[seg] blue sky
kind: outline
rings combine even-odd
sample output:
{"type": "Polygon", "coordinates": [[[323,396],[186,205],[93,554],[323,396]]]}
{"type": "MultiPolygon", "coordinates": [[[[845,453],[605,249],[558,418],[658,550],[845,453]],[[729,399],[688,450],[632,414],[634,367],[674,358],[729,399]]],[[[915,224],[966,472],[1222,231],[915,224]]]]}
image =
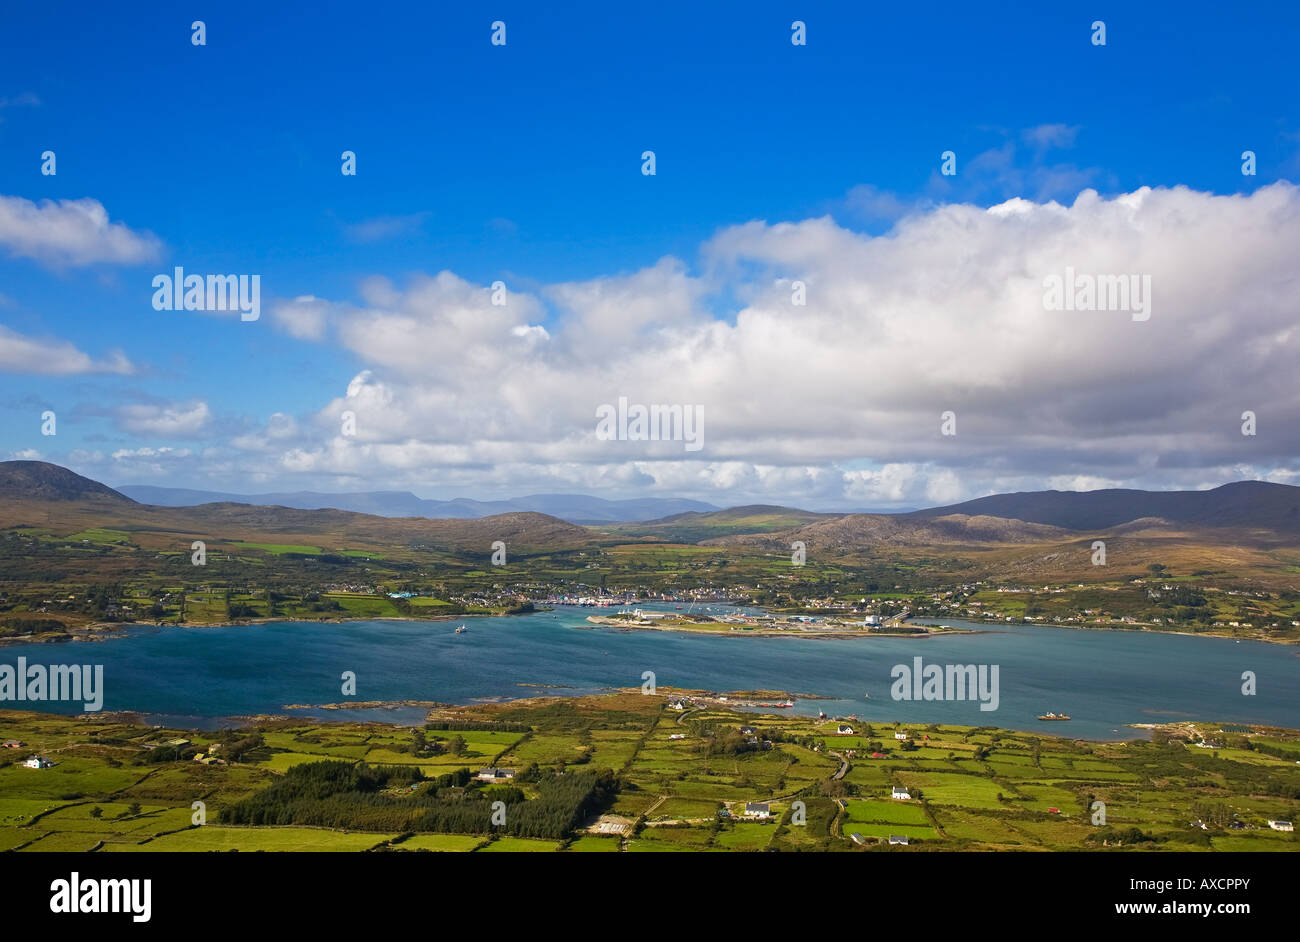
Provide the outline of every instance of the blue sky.
{"type": "MultiPolygon", "coordinates": [[[[726,503],[753,497],[805,503],[902,505],[1056,480],[1201,487],[1247,473],[1287,480],[1294,443],[1277,441],[1242,464],[1166,406],[1147,417],[1183,437],[1154,447],[1155,461],[1124,457],[1117,443],[1085,458],[1069,442],[1091,436],[1089,421],[1063,432],[1071,407],[1055,418],[1056,448],[1008,434],[954,458],[924,446],[897,453],[893,426],[819,405],[826,424],[747,426],[736,402],[704,398],[719,445],[702,456],[590,451],[580,417],[627,389],[687,403],[721,388],[718,376],[655,385],[664,365],[640,363],[549,411],[520,416],[529,391],[501,379],[529,372],[528,356],[477,360],[447,327],[454,286],[432,300],[362,291],[378,277],[408,296],[420,279],[446,272],[481,291],[500,278],[523,303],[519,327],[541,327],[554,350],[531,357],[552,364],[536,389],[554,390],[565,370],[590,374],[585,335],[599,363],[646,357],[696,331],[684,349],[703,358],[717,327],[735,327],[767,282],[792,277],[809,249],[729,249],[720,235],[749,223],[773,227],[822,219],[861,240],[891,240],[898,221],[962,203],[983,209],[1013,198],[1070,205],[1089,186],[1108,199],[1143,188],[1185,187],[1207,200],[1296,179],[1300,152],[1293,51],[1300,13],[1292,4],[1228,12],[1213,4],[927,5],[923,11],[816,3],[572,7],[558,13],[531,5],[324,5],[300,11],[243,3],[179,10],[171,6],[10,5],[0,15],[0,196],[15,201],[0,234],[0,337],[1,451],[61,462],[106,481],[231,489],[399,487],[442,498],[571,489],[620,496],[662,492],[726,503]],[[265,312],[278,300],[310,296],[331,304],[331,325],[305,337],[266,312],[259,321],[152,309],[150,279],[178,264],[195,273],[259,273],[265,312]],[[691,312],[638,319],[632,333],[604,337],[591,318],[621,316],[574,306],[665,260],[691,312]],[[72,260],[58,240],[104,237],[58,231],[33,243],[45,201],[94,200],[137,243],[72,260]],[[408,427],[368,422],[358,441],[329,446],[324,422],[358,376],[408,427]],[[396,310],[431,329],[426,369],[343,330],[396,310]],[[489,403],[473,422],[451,430],[428,410],[463,405],[476,388],[489,403]],[[294,419],[281,448],[250,446],[276,414],[294,419]],[[906,485],[875,473],[903,463],[914,467],[906,485]],[[942,151],[957,153],[957,176],[938,174],[942,151]],[[42,410],[58,414],[57,436],[40,435],[42,410]],[[357,153],[357,176],[340,175],[341,151],[357,153]],[[506,46],[489,44],[491,21],[506,22],[506,46]],[[807,46],[789,42],[794,19],[807,22],[807,46]],[[190,44],[191,20],[205,21],[207,45],[190,44]],[[1242,176],[1240,153],[1256,152],[1258,175],[1242,176]],[[642,150],[656,151],[657,175],[641,175],[642,150]],[[39,173],[44,150],[56,152],[57,176],[39,173]],[[1091,44],[1090,23],[1106,21],[1106,46],[1091,44]],[[50,366],[38,352],[53,349],[72,365],[50,366]],[[438,380],[458,358],[457,377],[438,380]]],[[[1040,393],[1008,366],[990,402],[1040,401],[1040,393]]],[[[754,374],[726,344],[712,353],[735,369],[728,388],[754,374]]],[[[1185,206],[1172,206],[1166,219],[1202,218],[1185,206]]],[[[667,286],[646,278],[647,304],[667,286]]],[[[846,355],[827,333],[824,357],[846,355]]],[[[820,354],[797,367],[816,377],[820,354]]]]}

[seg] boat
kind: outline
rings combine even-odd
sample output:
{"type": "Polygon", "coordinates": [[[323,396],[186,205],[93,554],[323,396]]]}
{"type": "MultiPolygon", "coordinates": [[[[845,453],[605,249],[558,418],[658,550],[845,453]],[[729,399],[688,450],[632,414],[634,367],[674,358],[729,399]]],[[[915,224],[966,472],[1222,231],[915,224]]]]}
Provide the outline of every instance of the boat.
{"type": "Polygon", "coordinates": [[[1052,712],[1048,712],[1037,717],[1038,720],[1043,721],[1067,721],[1071,719],[1070,715],[1064,714],[1059,714],[1052,712]]]}
{"type": "Polygon", "coordinates": [[[455,629],[455,633],[464,633],[468,631],[468,629],[466,625],[463,624],[455,629]]]}

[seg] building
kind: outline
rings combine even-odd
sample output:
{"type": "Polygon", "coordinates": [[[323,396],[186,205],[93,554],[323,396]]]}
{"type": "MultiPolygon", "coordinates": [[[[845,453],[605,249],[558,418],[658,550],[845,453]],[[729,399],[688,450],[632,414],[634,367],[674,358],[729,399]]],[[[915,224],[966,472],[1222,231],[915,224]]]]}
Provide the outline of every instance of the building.
{"type": "Polygon", "coordinates": [[[890,835],[888,841],[891,846],[896,844],[906,846],[910,843],[908,837],[904,835],[890,835]]]}
{"type": "Polygon", "coordinates": [[[667,738],[671,741],[676,740],[682,740],[686,738],[686,734],[680,733],[669,734],[671,735],[667,738]]]}
{"type": "Polygon", "coordinates": [[[488,767],[482,769],[478,772],[476,777],[480,780],[491,781],[495,782],[512,780],[515,775],[515,770],[511,769],[488,767]]]}
{"type": "Polygon", "coordinates": [[[767,803],[746,803],[745,808],[745,816],[748,817],[765,819],[770,817],[770,805],[767,803]]]}
{"type": "Polygon", "coordinates": [[[1284,820],[1268,820],[1268,826],[1273,830],[1290,832],[1294,830],[1292,821],[1284,820]]]}
{"type": "Polygon", "coordinates": [[[26,744],[20,740],[10,739],[3,742],[3,748],[7,748],[14,749],[23,747],[26,744]]]}
{"type": "Polygon", "coordinates": [[[837,734],[842,735],[853,735],[855,730],[849,725],[841,724],[837,726],[837,734]]]}
{"type": "Polygon", "coordinates": [[[859,833],[855,832],[850,836],[853,842],[861,845],[865,845],[866,841],[864,837],[859,833]]]}
{"type": "Polygon", "coordinates": [[[909,734],[905,731],[896,731],[894,734],[894,739],[900,741],[909,739],[909,734]]]}
{"type": "Polygon", "coordinates": [[[910,800],[911,796],[907,788],[904,787],[892,786],[891,796],[893,799],[904,800],[910,800]]]}
{"type": "Polygon", "coordinates": [[[37,756],[33,756],[23,763],[27,768],[42,769],[53,767],[54,763],[45,757],[37,756]]]}

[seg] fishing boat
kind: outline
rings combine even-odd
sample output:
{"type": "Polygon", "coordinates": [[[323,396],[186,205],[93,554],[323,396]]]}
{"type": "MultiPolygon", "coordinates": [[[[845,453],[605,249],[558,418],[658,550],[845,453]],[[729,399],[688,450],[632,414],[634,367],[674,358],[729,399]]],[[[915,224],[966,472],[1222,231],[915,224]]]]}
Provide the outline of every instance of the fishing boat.
{"type": "Polygon", "coordinates": [[[455,633],[459,634],[460,633],[464,633],[468,631],[467,625],[463,624],[455,629],[455,633]]]}
{"type": "Polygon", "coordinates": [[[1038,720],[1043,721],[1067,721],[1071,719],[1070,715],[1064,714],[1060,714],[1052,712],[1048,712],[1037,717],[1038,720]]]}

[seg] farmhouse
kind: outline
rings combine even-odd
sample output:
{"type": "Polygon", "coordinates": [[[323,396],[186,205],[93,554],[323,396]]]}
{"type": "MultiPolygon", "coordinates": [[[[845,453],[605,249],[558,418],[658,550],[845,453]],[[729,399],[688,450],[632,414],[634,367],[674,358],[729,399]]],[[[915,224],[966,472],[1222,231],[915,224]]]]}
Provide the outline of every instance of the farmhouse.
{"type": "Polygon", "coordinates": [[[896,731],[894,734],[894,740],[905,740],[909,739],[909,734],[905,731],[896,731]]]}
{"type": "Polygon", "coordinates": [[[755,727],[749,726],[741,726],[739,729],[740,734],[745,735],[754,735],[757,731],[755,727]]]}
{"type": "Polygon", "coordinates": [[[904,835],[890,835],[888,839],[889,844],[893,845],[897,844],[906,846],[910,843],[908,837],[904,835]]]}
{"type": "Polygon", "coordinates": [[[842,735],[853,735],[855,730],[849,725],[841,724],[837,726],[837,734],[842,735]]]}
{"type": "Polygon", "coordinates": [[[3,748],[8,748],[12,749],[24,747],[25,743],[20,740],[10,739],[3,742],[3,748]]]}
{"type": "Polygon", "coordinates": [[[38,756],[33,756],[23,763],[27,768],[42,769],[53,767],[54,763],[50,760],[44,757],[38,756]]]}
{"type": "Polygon", "coordinates": [[[891,796],[893,799],[904,800],[910,800],[911,797],[909,792],[906,787],[892,786],[891,796]]]}
{"type": "Polygon", "coordinates": [[[770,805],[767,803],[746,803],[745,808],[745,816],[765,819],[770,817],[770,805]]]}
{"type": "Polygon", "coordinates": [[[1271,829],[1279,831],[1285,831],[1289,832],[1294,830],[1292,821],[1284,820],[1268,820],[1268,825],[1271,829]]]}
{"type": "Polygon", "coordinates": [[[515,775],[515,770],[511,769],[488,767],[482,769],[478,772],[476,777],[480,780],[493,781],[501,781],[512,780],[515,775]]]}
{"type": "Polygon", "coordinates": [[[851,835],[851,839],[856,843],[861,845],[865,845],[866,841],[864,837],[859,833],[855,832],[851,835]]]}

